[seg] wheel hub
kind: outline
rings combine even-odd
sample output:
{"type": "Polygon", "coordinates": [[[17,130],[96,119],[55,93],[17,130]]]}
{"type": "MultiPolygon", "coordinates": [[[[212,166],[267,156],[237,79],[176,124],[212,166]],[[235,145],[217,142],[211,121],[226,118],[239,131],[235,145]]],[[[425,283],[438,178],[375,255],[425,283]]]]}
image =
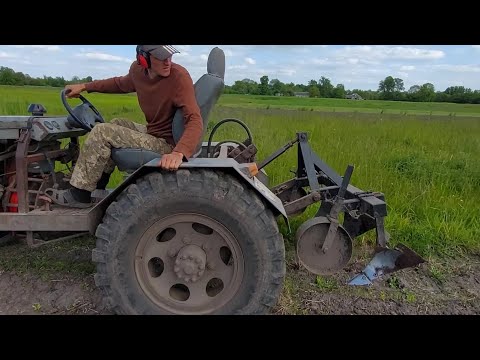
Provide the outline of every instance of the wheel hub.
{"type": "Polygon", "coordinates": [[[204,273],[206,264],[206,254],[204,250],[198,246],[194,245],[187,245],[180,250],[176,258],[174,267],[174,271],[178,278],[186,282],[190,282],[194,283],[200,279],[204,273]]]}
{"type": "Polygon", "coordinates": [[[221,224],[205,215],[186,213],[184,214],[174,214],[156,221],[144,232],[137,245],[135,257],[135,271],[140,286],[146,295],[154,304],[170,313],[181,314],[207,314],[221,308],[233,298],[241,285],[244,274],[244,255],[235,237],[221,224]]]}

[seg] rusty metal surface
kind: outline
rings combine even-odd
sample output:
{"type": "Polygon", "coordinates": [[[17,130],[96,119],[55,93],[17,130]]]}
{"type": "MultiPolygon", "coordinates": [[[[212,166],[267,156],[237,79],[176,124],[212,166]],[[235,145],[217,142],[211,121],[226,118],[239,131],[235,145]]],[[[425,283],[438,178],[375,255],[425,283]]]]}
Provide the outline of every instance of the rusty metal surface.
{"type": "Polygon", "coordinates": [[[90,231],[92,234],[96,228],[99,209],[98,205],[93,208],[85,209],[75,209],[58,207],[50,211],[33,210],[27,213],[0,213],[0,231],[90,231]]]}
{"type": "Polygon", "coordinates": [[[346,231],[339,225],[330,248],[324,253],[322,247],[329,230],[330,223],[326,217],[317,217],[308,220],[299,227],[295,236],[297,244],[297,255],[300,262],[307,270],[315,274],[324,275],[335,273],[347,265],[351,258],[352,254],[352,240],[346,231]]]}
{"type": "Polygon", "coordinates": [[[208,313],[220,308],[235,296],[242,282],[244,275],[244,256],[236,238],[221,224],[205,215],[195,214],[177,214],[162,219],[150,226],[138,243],[135,255],[135,271],[140,286],[150,300],[158,306],[170,312],[177,314],[197,314],[208,313]]]}
{"type": "Polygon", "coordinates": [[[30,131],[27,129],[22,129],[20,132],[20,136],[17,144],[16,155],[16,188],[18,199],[18,213],[26,213],[29,211],[28,200],[28,173],[26,157],[28,152],[28,147],[30,140],[30,131]]]}
{"type": "Polygon", "coordinates": [[[321,195],[317,192],[311,192],[310,194],[306,194],[305,190],[303,188],[299,188],[297,192],[293,193],[291,190],[280,193],[279,198],[284,202],[284,206],[286,213],[290,216],[296,216],[302,214],[306,208],[316,202],[321,201],[321,195]]]}

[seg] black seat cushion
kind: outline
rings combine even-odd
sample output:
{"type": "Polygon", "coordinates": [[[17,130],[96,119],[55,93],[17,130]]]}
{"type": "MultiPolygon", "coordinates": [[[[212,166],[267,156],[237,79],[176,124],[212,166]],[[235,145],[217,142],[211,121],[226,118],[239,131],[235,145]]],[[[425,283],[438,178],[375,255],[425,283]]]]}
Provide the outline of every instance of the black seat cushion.
{"type": "Polygon", "coordinates": [[[161,154],[152,151],[136,148],[131,148],[117,149],[113,148],[111,156],[120,171],[124,171],[135,170],[139,168],[150,161],[157,158],[161,158],[161,154]]]}

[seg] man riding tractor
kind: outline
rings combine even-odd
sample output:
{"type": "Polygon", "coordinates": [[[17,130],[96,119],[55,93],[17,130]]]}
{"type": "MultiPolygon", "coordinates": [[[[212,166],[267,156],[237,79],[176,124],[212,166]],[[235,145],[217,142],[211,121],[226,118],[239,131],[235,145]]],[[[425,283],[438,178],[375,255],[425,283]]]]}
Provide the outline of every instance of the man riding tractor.
{"type": "Polygon", "coordinates": [[[93,205],[91,194],[95,189],[105,189],[116,164],[111,160],[111,148],[140,148],[162,154],[160,168],[173,171],[178,169],[184,159],[192,156],[203,134],[203,123],[201,113],[195,97],[193,81],[188,71],[180,65],[172,62],[172,55],[180,52],[171,45],[138,45],[136,49],[136,60],[131,65],[127,75],[94,81],[89,83],[70,85],[66,86],[67,98],[78,97],[81,92],[118,93],[127,93],[136,92],[139,104],[145,116],[147,126],[124,119],[114,119],[109,123],[100,123],[95,126],[84,143],[70,181],[71,188],[64,190],[49,188],[45,193],[57,204],[69,207],[85,208],[93,205]],[[184,120],[184,132],[178,143],[174,142],[172,132],[172,121],[178,108],[182,109],[184,120]]]}

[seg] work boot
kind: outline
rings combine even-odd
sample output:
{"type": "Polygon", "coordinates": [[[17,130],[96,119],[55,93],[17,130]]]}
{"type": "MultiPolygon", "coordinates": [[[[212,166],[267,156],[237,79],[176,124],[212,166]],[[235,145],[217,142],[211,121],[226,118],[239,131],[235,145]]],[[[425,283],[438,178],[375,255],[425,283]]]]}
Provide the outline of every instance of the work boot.
{"type": "Polygon", "coordinates": [[[103,172],[101,177],[97,183],[96,189],[101,190],[106,190],[106,186],[107,186],[110,179],[111,174],[103,172]]]}

